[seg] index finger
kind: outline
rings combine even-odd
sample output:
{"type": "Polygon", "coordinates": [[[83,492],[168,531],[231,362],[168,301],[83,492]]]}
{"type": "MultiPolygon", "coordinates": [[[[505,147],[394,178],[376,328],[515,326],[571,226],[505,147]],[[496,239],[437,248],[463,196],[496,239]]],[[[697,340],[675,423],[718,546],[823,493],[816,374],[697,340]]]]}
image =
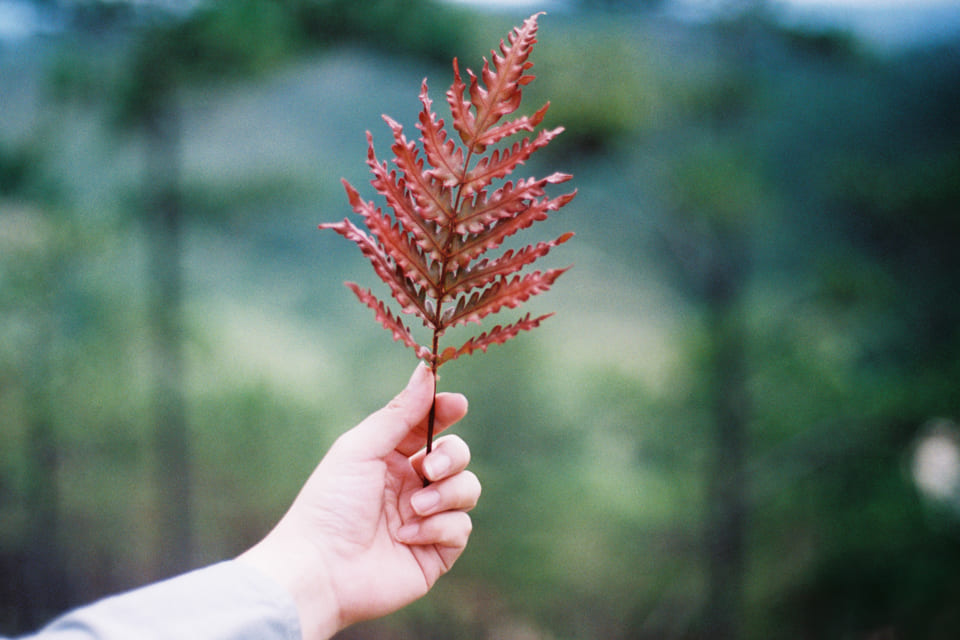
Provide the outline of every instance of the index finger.
{"type": "MultiPolygon", "coordinates": [[[[468,409],[468,403],[466,397],[459,393],[442,392],[436,395],[436,407],[434,429],[434,435],[438,435],[464,417],[468,409]]],[[[429,414],[412,428],[396,447],[397,451],[406,457],[410,457],[425,446],[428,429],[429,414]]]]}

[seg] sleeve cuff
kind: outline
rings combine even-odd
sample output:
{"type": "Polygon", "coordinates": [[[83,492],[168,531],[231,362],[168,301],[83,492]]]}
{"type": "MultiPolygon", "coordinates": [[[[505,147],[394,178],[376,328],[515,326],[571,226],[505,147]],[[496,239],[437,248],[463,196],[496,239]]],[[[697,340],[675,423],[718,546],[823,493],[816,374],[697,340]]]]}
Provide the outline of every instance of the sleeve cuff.
{"type": "Polygon", "coordinates": [[[291,597],[281,586],[255,568],[233,559],[103,600],[63,615],[33,637],[39,640],[128,640],[132,638],[148,640],[301,640],[301,633],[297,610],[291,597]]]}

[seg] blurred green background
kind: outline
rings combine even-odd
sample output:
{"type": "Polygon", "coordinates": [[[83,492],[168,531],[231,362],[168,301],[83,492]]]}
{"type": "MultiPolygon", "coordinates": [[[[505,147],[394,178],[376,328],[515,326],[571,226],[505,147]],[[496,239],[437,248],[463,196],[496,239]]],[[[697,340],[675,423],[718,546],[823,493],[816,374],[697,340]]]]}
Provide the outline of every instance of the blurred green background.
{"type": "MultiPolygon", "coordinates": [[[[472,410],[456,431],[469,440],[484,490],[468,552],[427,599],[395,615],[345,631],[341,638],[586,639],[957,638],[960,628],[960,37],[881,42],[832,22],[799,21],[781,5],[753,1],[712,3],[715,12],[682,18],[669,2],[580,1],[547,5],[522,112],[553,102],[545,124],[568,129],[515,177],[569,171],[580,194],[573,203],[520,238],[530,242],[573,230],[578,236],[550,255],[545,266],[576,266],[528,308],[559,313],[535,332],[444,368],[440,387],[467,393],[472,410]]],[[[415,131],[420,80],[427,76],[435,106],[445,119],[451,57],[474,69],[504,35],[540,6],[491,10],[420,0],[229,0],[183,3],[0,2],[0,14],[34,29],[0,39],[0,634],[25,633],[71,605],[237,554],[266,533],[334,438],[400,390],[415,364],[341,284],[347,279],[373,285],[373,273],[354,247],[315,225],[349,215],[339,178],[346,177],[368,197],[364,131],[371,130],[381,158],[389,155],[385,112],[415,131]]]]}

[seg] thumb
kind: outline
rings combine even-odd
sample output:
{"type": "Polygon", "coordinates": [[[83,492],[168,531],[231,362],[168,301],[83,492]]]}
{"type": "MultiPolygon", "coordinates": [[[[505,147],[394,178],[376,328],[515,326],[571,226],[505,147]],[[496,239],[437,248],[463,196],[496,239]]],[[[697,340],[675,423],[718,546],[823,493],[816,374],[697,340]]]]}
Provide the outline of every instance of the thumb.
{"type": "Polygon", "coordinates": [[[426,419],[433,401],[434,391],[434,377],[429,367],[421,362],[414,371],[405,388],[385,406],[367,417],[350,432],[351,440],[355,440],[365,451],[377,457],[381,457],[392,451],[416,428],[426,419]]]}

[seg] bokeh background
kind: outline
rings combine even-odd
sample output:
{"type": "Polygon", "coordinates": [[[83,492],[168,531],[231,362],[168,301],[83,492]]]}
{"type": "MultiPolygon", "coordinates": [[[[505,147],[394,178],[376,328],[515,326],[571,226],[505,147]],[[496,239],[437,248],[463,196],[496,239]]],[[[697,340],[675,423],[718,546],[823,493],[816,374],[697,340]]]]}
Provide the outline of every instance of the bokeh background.
{"type": "Polygon", "coordinates": [[[423,77],[443,118],[453,56],[474,70],[508,30],[545,8],[523,113],[552,101],[546,124],[567,130],[516,175],[569,171],[580,194],[570,205],[520,238],[532,243],[572,229],[578,235],[544,261],[574,268],[528,308],[558,313],[536,331],[445,367],[440,387],[467,393],[472,411],[456,430],[470,442],[484,490],[469,551],[427,599],[391,617],[345,631],[341,638],[447,638],[508,640],[810,638],[955,638],[960,636],[960,15],[956,3],[791,4],[757,1],[442,3],[425,0],[224,0],[210,2],[0,1],[0,634],[25,633],[72,605],[231,556],[265,535],[334,438],[401,389],[416,362],[341,285],[347,279],[373,285],[373,272],[352,245],[315,227],[350,214],[339,179],[346,177],[370,198],[364,132],[370,129],[382,158],[389,154],[385,112],[414,131],[423,77]]]}

